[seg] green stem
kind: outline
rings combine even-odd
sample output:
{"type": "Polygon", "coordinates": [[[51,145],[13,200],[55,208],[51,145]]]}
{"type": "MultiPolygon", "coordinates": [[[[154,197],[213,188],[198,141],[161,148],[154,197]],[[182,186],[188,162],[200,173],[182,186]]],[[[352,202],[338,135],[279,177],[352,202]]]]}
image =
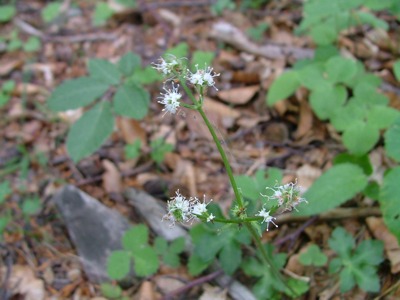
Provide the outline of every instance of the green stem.
{"type": "Polygon", "coordinates": [[[210,132],[217,147],[222,159],[227,173],[233,189],[235,195],[236,201],[239,207],[240,208],[244,208],[244,205],[241,194],[234,178],[232,170],[227,157],[219,139],[218,138],[214,129],[212,125],[208,119],[205,113],[201,107],[199,107],[198,110],[210,132]]]}
{"type": "MultiPolygon", "coordinates": [[[[230,165],[227,157],[219,139],[218,138],[214,129],[207,117],[201,106],[199,106],[197,110],[198,110],[210,132],[216,145],[218,149],[222,159],[231,183],[235,196],[239,208],[245,208],[243,202],[242,197],[236,182],[230,165]]],[[[232,219],[228,220],[224,219],[221,220],[219,218],[213,220],[217,222],[228,223],[243,223],[249,231],[257,247],[260,251],[264,262],[272,271],[273,273],[283,285],[292,290],[287,284],[284,279],[282,275],[276,269],[272,263],[266,251],[256,230],[252,227],[251,223],[244,221],[248,218],[238,219],[239,220],[232,219]]]]}
{"type": "Polygon", "coordinates": [[[248,218],[234,219],[214,218],[213,221],[213,222],[224,223],[241,224],[250,222],[255,221],[260,221],[264,218],[260,217],[252,217],[248,218]]]}

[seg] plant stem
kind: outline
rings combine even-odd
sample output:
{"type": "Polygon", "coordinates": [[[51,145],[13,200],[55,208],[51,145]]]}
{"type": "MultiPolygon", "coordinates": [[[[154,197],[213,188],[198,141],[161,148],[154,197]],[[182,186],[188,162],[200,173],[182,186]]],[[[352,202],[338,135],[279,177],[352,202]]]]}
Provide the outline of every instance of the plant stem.
{"type": "MultiPolygon", "coordinates": [[[[227,157],[219,139],[218,138],[215,131],[213,127],[202,108],[203,107],[198,107],[198,111],[202,117],[211,134],[220,154],[227,172],[231,184],[234,192],[237,204],[241,208],[245,208],[242,197],[236,182],[230,165],[227,157]]],[[[223,223],[244,223],[244,224],[249,231],[257,247],[260,251],[264,262],[272,271],[273,273],[284,286],[288,288],[293,292],[291,288],[287,285],[282,275],[276,269],[272,263],[263,245],[259,236],[256,231],[249,222],[251,220],[245,220],[254,218],[244,218],[242,219],[238,219],[237,222],[234,219],[232,220],[221,219],[223,223]]],[[[213,219],[216,221],[221,221],[218,219],[213,219]]]]}
{"type": "Polygon", "coordinates": [[[240,208],[244,208],[244,205],[241,194],[234,178],[232,170],[227,157],[219,139],[218,138],[214,129],[212,125],[201,107],[199,107],[198,110],[210,132],[217,147],[222,159],[227,173],[234,192],[237,204],[240,208]]]}

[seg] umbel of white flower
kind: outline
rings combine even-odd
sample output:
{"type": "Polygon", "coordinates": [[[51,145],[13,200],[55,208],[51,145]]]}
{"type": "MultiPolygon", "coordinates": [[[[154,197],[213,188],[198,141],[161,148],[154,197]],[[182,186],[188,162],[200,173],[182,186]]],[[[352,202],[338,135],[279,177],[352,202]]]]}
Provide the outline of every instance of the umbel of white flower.
{"type": "Polygon", "coordinates": [[[208,202],[205,201],[205,195],[202,203],[198,198],[194,197],[187,198],[180,194],[178,189],[176,192],[176,196],[172,197],[170,201],[168,201],[167,210],[168,210],[167,214],[163,216],[162,220],[167,220],[171,222],[171,226],[174,226],[176,222],[184,223],[192,221],[196,219],[202,218],[209,222],[213,221],[215,218],[215,216],[207,211],[207,206],[212,200],[212,199],[208,202]]]}
{"type": "Polygon", "coordinates": [[[306,199],[301,197],[303,190],[299,185],[298,187],[297,182],[291,182],[284,185],[273,188],[265,188],[271,190],[274,192],[272,196],[261,195],[270,200],[276,200],[279,207],[283,208],[283,211],[295,209],[297,211],[298,211],[296,207],[301,203],[304,202],[308,203],[306,199]]]}
{"type": "Polygon", "coordinates": [[[214,76],[215,77],[220,76],[219,72],[218,74],[214,72],[213,73],[213,68],[209,67],[207,67],[204,69],[199,69],[197,64],[195,67],[196,67],[197,71],[194,73],[190,72],[190,70],[186,70],[188,71],[187,79],[192,85],[213,87],[217,90],[218,90],[215,86],[214,76]]]}
{"type": "Polygon", "coordinates": [[[172,89],[168,89],[164,87],[165,93],[161,93],[160,99],[162,99],[157,102],[164,105],[164,107],[163,111],[175,114],[177,110],[180,105],[180,101],[179,101],[182,97],[182,96],[179,92],[179,85],[175,86],[173,82],[172,85],[172,89]]]}

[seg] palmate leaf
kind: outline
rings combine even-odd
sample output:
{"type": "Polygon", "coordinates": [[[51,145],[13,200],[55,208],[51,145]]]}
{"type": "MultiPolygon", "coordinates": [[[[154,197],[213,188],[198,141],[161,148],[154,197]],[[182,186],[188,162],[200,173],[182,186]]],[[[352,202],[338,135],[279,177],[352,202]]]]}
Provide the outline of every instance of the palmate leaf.
{"type": "Polygon", "coordinates": [[[112,254],[108,257],[107,264],[107,272],[110,279],[116,280],[120,280],[122,279],[129,273],[130,269],[131,262],[131,258],[130,254],[126,251],[115,251],[111,253],[112,254]]]}
{"type": "Polygon", "coordinates": [[[91,154],[98,149],[111,134],[114,128],[114,118],[111,112],[111,106],[109,102],[101,102],[88,111],[84,113],[78,121],[72,125],[67,137],[67,150],[74,162],[77,162],[81,159],[91,154]]]}
{"type": "Polygon", "coordinates": [[[272,105],[281,100],[285,99],[294,93],[300,85],[300,82],[298,73],[294,71],[289,71],[284,73],[275,80],[270,87],[268,91],[266,100],[268,105],[272,105]]]}
{"type": "Polygon", "coordinates": [[[386,132],[384,138],[385,136],[385,149],[388,156],[394,159],[398,162],[400,162],[400,118],[398,118],[394,123],[386,132]]]}
{"type": "Polygon", "coordinates": [[[140,120],[146,116],[148,112],[150,100],[150,97],[147,91],[146,91],[141,87],[135,84],[131,83],[125,83],[124,85],[120,86],[115,94],[113,103],[115,112],[119,115],[136,119],[140,120]]]}
{"type": "Polygon", "coordinates": [[[54,111],[63,111],[67,110],[74,109],[85,106],[91,103],[105,93],[109,87],[108,85],[101,81],[93,78],[85,77],[81,77],[79,78],[65,81],[54,90],[51,96],[48,100],[47,103],[50,109],[54,111]]]}

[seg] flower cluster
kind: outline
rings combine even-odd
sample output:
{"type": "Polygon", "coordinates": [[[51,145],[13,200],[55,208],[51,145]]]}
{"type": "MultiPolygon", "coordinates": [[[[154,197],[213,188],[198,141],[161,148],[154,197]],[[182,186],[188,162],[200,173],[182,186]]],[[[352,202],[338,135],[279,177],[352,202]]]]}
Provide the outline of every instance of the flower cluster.
{"type": "Polygon", "coordinates": [[[166,89],[164,86],[164,91],[165,89],[166,93],[161,93],[161,100],[157,102],[165,106],[163,110],[164,111],[169,112],[173,114],[175,114],[177,110],[180,105],[180,101],[179,101],[182,97],[182,96],[179,92],[179,85],[175,86],[172,82],[172,89],[166,89]]]}
{"type": "Polygon", "coordinates": [[[174,71],[177,71],[180,67],[181,63],[176,57],[172,55],[168,55],[166,59],[162,58],[160,58],[160,62],[159,64],[155,63],[153,63],[155,69],[160,72],[165,76],[173,75],[174,71]]]}
{"type": "Polygon", "coordinates": [[[218,90],[215,86],[214,76],[215,77],[220,76],[220,74],[218,73],[213,72],[213,68],[209,67],[207,67],[204,69],[199,69],[197,64],[195,67],[196,67],[197,71],[194,73],[190,72],[190,70],[188,70],[187,80],[193,85],[214,87],[217,91],[218,90]]]}
{"type": "Polygon", "coordinates": [[[301,203],[304,202],[308,203],[306,199],[301,197],[303,190],[299,185],[298,187],[297,182],[292,182],[284,185],[273,188],[266,188],[270,189],[274,192],[271,196],[261,195],[264,197],[268,198],[268,200],[273,200],[277,201],[279,207],[283,208],[283,211],[295,209],[297,211],[298,211],[296,207],[301,203]]]}
{"type": "Polygon", "coordinates": [[[162,220],[167,220],[171,222],[171,226],[174,226],[176,221],[177,222],[183,223],[192,221],[196,219],[203,219],[210,223],[216,217],[207,211],[207,206],[212,200],[207,203],[205,200],[205,195],[202,203],[198,198],[194,197],[187,198],[180,194],[178,189],[174,198],[173,196],[169,202],[168,200],[167,210],[168,210],[167,214],[163,216],[162,220]]]}
{"type": "MultiPolygon", "coordinates": [[[[289,183],[278,187],[272,188],[267,187],[266,189],[270,189],[274,192],[271,196],[261,195],[264,197],[268,198],[268,200],[273,200],[277,201],[278,207],[283,208],[283,211],[295,209],[297,211],[297,207],[300,203],[304,202],[308,203],[306,199],[301,197],[302,191],[302,187],[298,186],[297,181],[294,183],[289,183]]],[[[269,223],[273,223],[277,227],[279,226],[273,222],[276,218],[270,216],[271,211],[267,211],[264,207],[255,215],[258,216],[263,217],[262,223],[267,223],[267,232],[269,229],[269,223]]]]}

